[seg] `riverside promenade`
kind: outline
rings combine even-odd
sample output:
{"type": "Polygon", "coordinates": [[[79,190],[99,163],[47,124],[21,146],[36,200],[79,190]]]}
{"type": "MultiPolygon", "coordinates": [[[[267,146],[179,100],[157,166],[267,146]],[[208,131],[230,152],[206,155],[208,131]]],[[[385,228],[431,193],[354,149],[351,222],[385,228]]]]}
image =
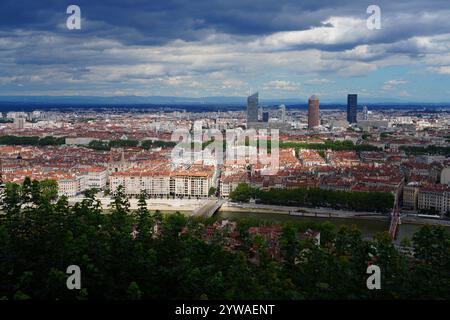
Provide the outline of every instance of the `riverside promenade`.
{"type": "MultiPolygon", "coordinates": [[[[207,204],[210,199],[146,199],[148,209],[154,211],[154,210],[167,211],[178,211],[182,212],[184,211],[191,212],[207,204]]],[[[106,197],[98,197],[97,199],[101,202],[102,209],[106,210],[110,209],[113,199],[106,197]]],[[[130,209],[134,210],[138,209],[138,199],[134,198],[129,199],[130,205],[130,209]]],[[[77,202],[80,202],[85,198],[81,197],[72,197],[68,199],[69,205],[73,205],[77,202]]]]}

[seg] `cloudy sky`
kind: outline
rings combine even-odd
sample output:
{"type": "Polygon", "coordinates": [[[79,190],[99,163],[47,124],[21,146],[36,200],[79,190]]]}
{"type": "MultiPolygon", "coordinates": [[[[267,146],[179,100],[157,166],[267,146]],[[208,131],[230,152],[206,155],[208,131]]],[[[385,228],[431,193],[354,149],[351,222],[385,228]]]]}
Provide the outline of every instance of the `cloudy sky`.
{"type": "Polygon", "coordinates": [[[148,96],[244,96],[251,90],[259,90],[261,98],[305,98],[313,93],[325,100],[343,102],[348,91],[358,93],[361,99],[375,98],[390,101],[450,102],[450,0],[374,0],[370,1],[340,0],[167,0],[160,1],[124,0],[94,1],[2,0],[0,4],[0,96],[21,95],[78,95],[115,96],[129,95],[148,96]],[[81,7],[81,30],[69,30],[66,25],[67,15],[66,10],[71,3],[81,7]],[[370,30],[365,22],[370,15],[365,11],[371,3],[381,7],[381,30],[370,30]]]}

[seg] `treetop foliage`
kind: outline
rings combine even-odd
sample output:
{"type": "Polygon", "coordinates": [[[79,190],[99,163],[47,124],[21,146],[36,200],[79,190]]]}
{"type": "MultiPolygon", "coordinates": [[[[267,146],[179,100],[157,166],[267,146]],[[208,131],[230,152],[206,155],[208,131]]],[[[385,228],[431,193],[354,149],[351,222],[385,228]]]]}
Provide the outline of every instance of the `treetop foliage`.
{"type": "Polygon", "coordinates": [[[187,217],[178,213],[165,215],[147,208],[145,193],[139,197],[139,209],[131,212],[128,200],[120,188],[115,195],[108,215],[103,211],[93,192],[88,193],[82,202],[69,206],[66,197],[56,198],[45,190],[48,185],[26,179],[22,185],[9,184],[2,197],[2,213],[0,217],[0,299],[238,299],[360,299],[373,298],[394,299],[401,298],[450,299],[450,235],[445,228],[424,226],[412,239],[414,256],[407,256],[397,251],[388,234],[381,234],[370,240],[365,239],[357,228],[337,228],[329,222],[318,224],[314,227],[321,232],[320,246],[298,236],[306,226],[290,222],[283,224],[277,243],[281,251],[281,258],[273,260],[268,253],[274,243],[257,234],[252,236],[249,232],[250,223],[243,221],[237,224],[239,244],[234,250],[225,250],[224,245],[228,240],[226,232],[217,232],[206,242],[204,236],[207,228],[213,221],[209,219],[187,217]],[[375,263],[381,267],[381,290],[368,290],[366,286],[366,269],[369,263],[375,263]],[[68,290],[66,268],[71,265],[78,265],[81,270],[81,290],[68,290]],[[251,259],[255,254],[259,257],[257,264],[251,259]]]}

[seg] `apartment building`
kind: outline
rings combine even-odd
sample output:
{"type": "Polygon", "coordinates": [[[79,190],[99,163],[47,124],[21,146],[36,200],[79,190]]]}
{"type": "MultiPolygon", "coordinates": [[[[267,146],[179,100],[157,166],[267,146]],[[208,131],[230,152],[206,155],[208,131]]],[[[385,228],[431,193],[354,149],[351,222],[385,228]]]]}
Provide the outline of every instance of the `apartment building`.
{"type": "Polygon", "coordinates": [[[170,195],[170,177],[155,173],[156,172],[141,171],[126,171],[124,172],[113,173],[110,177],[110,186],[111,192],[115,192],[119,186],[123,186],[127,195],[138,195],[144,190],[150,197],[162,197],[170,195]]]}
{"type": "Polygon", "coordinates": [[[111,192],[115,192],[120,185],[124,186],[125,193],[129,195],[137,195],[144,191],[151,197],[166,197],[170,196],[183,197],[207,197],[209,192],[210,188],[214,186],[214,167],[202,166],[191,166],[185,169],[172,170],[168,170],[166,166],[159,166],[145,170],[141,169],[133,169],[126,171],[114,173],[109,177],[111,192]]]}
{"type": "Polygon", "coordinates": [[[81,191],[80,186],[80,181],[81,179],[75,175],[71,174],[68,174],[63,176],[59,176],[53,179],[57,181],[58,187],[58,196],[64,196],[62,195],[69,197],[78,195],[81,191]]]}
{"type": "Polygon", "coordinates": [[[418,197],[419,191],[419,184],[416,182],[412,182],[407,184],[407,185],[403,187],[402,200],[403,198],[403,207],[408,209],[417,210],[418,197]]]}
{"type": "Polygon", "coordinates": [[[430,186],[419,188],[418,199],[418,210],[435,210],[437,213],[444,214],[450,211],[450,187],[443,185],[434,185],[430,186]]]}
{"type": "Polygon", "coordinates": [[[103,167],[91,167],[79,169],[77,175],[80,179],[80,190],[82,191],[93,188],[100,189],[105,189],[107,185],[108,177],[108,170],[103,167]]]}
{"type": "Polygon", "coordinates": [[[249,181],[248,176],[246,172],[240,172],[238,173],[221,177],[220,184],[220,192],[221,196],[227,198],[230,194],[238,185],[242,183],[247,183],[248,185],[249,181]]]}

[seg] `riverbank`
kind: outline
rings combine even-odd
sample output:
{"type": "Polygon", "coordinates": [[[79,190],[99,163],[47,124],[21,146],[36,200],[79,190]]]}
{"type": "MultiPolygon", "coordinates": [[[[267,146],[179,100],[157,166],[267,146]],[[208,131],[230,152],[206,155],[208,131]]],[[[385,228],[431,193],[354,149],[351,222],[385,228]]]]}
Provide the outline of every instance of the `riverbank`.
{"type": "Polygon", "coordinates": [[[407,216],[405,217],[401,217],[401,223],[404,224],[428,225],[439,225],[447,227],[450,227],[450,220],[442,220],[425,218],[421,217],[411,216],[407,216]]]}
{"type": "MultiPolygon", "coordinates": [[[[158,210],[164,212],[191,212],[198,208],[204,206],[211,199],[147,199],[147,208],[153,211],[158,210]]],[[[110,209],[113,199],[106,197],[99,197],[98,199],[100,202],[103,210],[107,210],[110,209]]],[[[138,199],[132,197],[129,201],[131,210],[135,210],[138,209],[138,199]]],[[[82,201],[84,197],[73,197],[68,199],[69,205],[71,206],[78,202],[82,201]]]]}
{"type": "Polygon", "coordinates": [[[333,218],[356,219],[387,221],[389,220],[389,216],[378,213],[370,212],[356,212],[340,210],[336,210],[328,208],[314,208],[304,207],[282,206],[259,204],[236,203],[229,201],[223,204],[219,212],[237,212],[279,214],[292,216],[324,218],[333,218]]]}
{"type": "MultiPolygon", "coordinates": [[[[222,213],[232,212],[234,213],[269,214],[296,217],[331,219],[368,220],[386,222],[390,220],[389,215],[372,212],[358,212],[342,210],[337,210],[329,208],[316,208],[304,207],[282,206],[248,203],[240,203],[234,202],[227,200],[217,212],[222,213]]],[[[178,211],[189,216],[193,211],[206,205],[211,199],[207,198],[205,199],[147,199],[147,208],[153,211],[158,210],[162,212],[169,213],[178,211]]],[[[405,216],[401,218],[402,224],[429,225],[438,225],[450,227],[450,221],[444,220],[429,219],[415,216],[405,216]]],[[[102,208],[105,211],[109,209],[113,200],[108,197],[99,197],[102,208]]],[[[129,199],[131,211],[138,209],[138,199],[133,198],[129,199]]],[[[68,199],[70,206],[83,200],[83,197],[74,197],[68,199]]]]}

